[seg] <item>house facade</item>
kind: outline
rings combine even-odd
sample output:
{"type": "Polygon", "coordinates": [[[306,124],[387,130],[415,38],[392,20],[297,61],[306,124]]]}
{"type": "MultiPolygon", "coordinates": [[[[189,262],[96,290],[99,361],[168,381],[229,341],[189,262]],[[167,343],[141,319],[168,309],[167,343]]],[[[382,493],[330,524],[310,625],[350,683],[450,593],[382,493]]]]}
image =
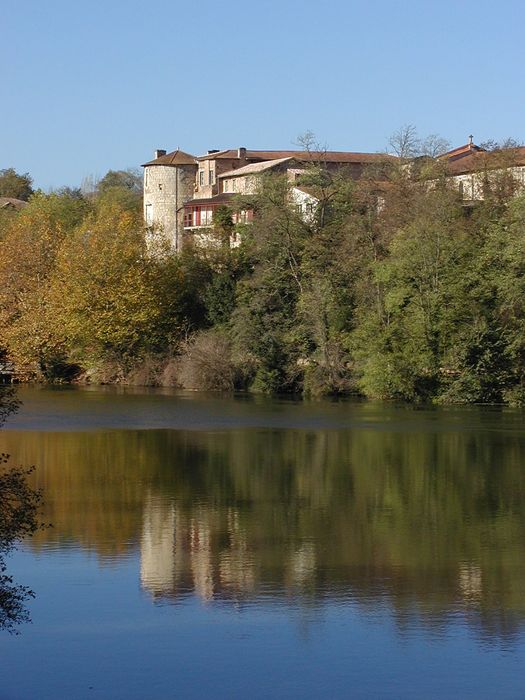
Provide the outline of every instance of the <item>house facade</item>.
{"type": "Polygon", "coordinates": [[[464,204],[474,204],[484,199],[487,186],[495,185],[505,179],[509,187],[518,190],[525,188],[525,147],[508,148],[495,151],[487,151],[473,143],[471,138],[468,143],[445,154],[440,158],[447,159],[446,171],[453,185],[459,192],[464,204]]]}
{"type": "MultiPolygon", "coordinates": [[[[144,164],[144,217],[148,226],[162,230],[167,236],[176,250],[180,250],[185,238],[189,236],[204,243],[208,242],[215,214],[219,208],[230,205],[238,199],[238,195],[252,195],[256,193],[262,176],[271,172],[285,174],[292,185],[292,197],[309,212],[312,206],[312,195],[295,189],[294,185],[309,164],[318,163],[331,172],[344,169],[350,178],[359,179],[367,167],[391,157],[384,154],[358,153],[351,152],[259,151],[241,147],[236,149],[218,150],[209,150],[205,155],[197,156],[178,150],[168,153],[163,150],[156,150],[154,159],[144,164]]],[[[254,218],[252,209],[239,210],[233,212],[233,223],[248,223],[254,218]]]]}
{"type": "MultiPolygon", "coordinates": [[[[213,240],[213,222],[218,209],[231,206],[234,224],[251,222],[253,218],[253,210],[239,208],[239,195],[248,197],[257,193],[262,178],[269,173],[285,174],[290,184],[291,201],[297,206],[305,220],[313,219],[317,202],[314,192],[301,185],[301,178],[310,164],[318,164],[329,172],[343,171],[347,177],[358,180],[373,165],[384,166],[385,162],[396,160],[394,156],[380,153],[285,151],[259,151],[240,147],[236,149],[210,150],[204,155],[195,156],[179,149],[168,153],[164,150],[156,150],[154,159],[144,164],[144,219],[151,230],[162,230],[171,242],[174,250],[181,250],[184,241],[190,237],[195,241],[207,245],[213,240]]],[[[445,163],[446,173],[466,205],[482,200],[487,183],[505,174],[519,187],[525,187],[525,148],[506,149],[489,153],[473,143],[472,136],[468,143],[439,156],[445,163]]],[[[239,242],[232,239],[233,246],[239,242]]]]}

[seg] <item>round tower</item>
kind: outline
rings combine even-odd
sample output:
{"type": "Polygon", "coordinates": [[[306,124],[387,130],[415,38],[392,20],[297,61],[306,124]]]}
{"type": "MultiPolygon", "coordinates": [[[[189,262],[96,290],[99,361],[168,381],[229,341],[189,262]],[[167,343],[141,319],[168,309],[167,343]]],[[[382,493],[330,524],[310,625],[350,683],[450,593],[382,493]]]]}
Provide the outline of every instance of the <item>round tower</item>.
{"type": "Polygon", "coordinates": [[[171,242],[175,250],[180,251],[182,244],[184,225],[184,203],[193,197],[197,168],[195,157],[178,149],[170,153],[163,150],[155,150],[155,159],[144,164],[144,217],[147,225],[158,230],[162,230],[171,242]]]}

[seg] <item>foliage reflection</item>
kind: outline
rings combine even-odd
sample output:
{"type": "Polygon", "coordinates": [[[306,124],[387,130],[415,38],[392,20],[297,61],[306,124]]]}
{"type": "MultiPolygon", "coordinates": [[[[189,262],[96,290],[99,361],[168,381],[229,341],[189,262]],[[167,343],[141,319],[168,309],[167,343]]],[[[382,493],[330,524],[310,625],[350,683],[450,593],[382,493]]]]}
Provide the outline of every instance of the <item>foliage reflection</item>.
{"type": "Polygon", "coordinates": [[[349,430],[237,430],[213,433],[181,431],[117,431],[101,433],[25,433],[4,433],[2,440],[22,462],[37,455],[41,466],[34,484],[46,490],[46,519],[56,524],[52,531],[39,532],[31,543],[34,548],[76,546],[97,552],[103,561],[115,559],[130,551],[140,551],[142,587],[156,600],[175,601],[196,593],[204,601],[253,601],[270,597],[276,601],[296,598],[315,606],[338,598],[372,611],[380,604],[387,603],[401,627],[412,618],[439,629],[458,612],[482,634],[513,636],[525,618],[525,470],[523,466],[525,438],[519,431],[506,431],[503,418],[499,429],[486,430],[481,418],[478,427],[410,432],[364,428],[349,430]]]}

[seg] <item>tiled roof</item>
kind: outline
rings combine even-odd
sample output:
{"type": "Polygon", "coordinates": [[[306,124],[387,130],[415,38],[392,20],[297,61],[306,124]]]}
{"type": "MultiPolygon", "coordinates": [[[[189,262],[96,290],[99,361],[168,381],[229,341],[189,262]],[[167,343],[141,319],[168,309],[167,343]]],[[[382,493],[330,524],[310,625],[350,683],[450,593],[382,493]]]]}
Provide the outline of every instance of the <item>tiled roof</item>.
{"type": "Polygon", "coordinates": [[[235,176],[240,176],[252,174],[255,174],[269,170],[283,163],[293,160],[293,157],[285,157],[272,160],[254,163],[232,170],[226,172],[219,175],[219,178],[223,178],[235,176]]]}
{"type": "Polygon", "coordinates": [[[380,153],[367,153],[351,152],[329,151],[247,151],[247,157],[255,159],[268,160],[283,158],[296,158],[303,161],[364,164],[386,160],[393,160],[397,158],[391,155],[380,153]]]}
{"type": "MultiPolygon", "coordinates": [[[[264,161],[275,160],[285,158],[297,158],[303,160],[316,162],[351,163],[362,164],[380,161],[397,159],[396,157],[388,154],[376,153],[343,152],[337,151],[313,151],[309,152],[302,150],[272,151],[265,151],[251,150],[247,149],[245,156],[247,160],[256,161],[264,161]]],[[[205,160],[226,159],[238,159],[238,149],[228,149],[195,157],[197,161],[205,160]]]]}
{"type": "Polygon", "coordinates": [[[24,208],[28,203],[25,201],[19,199],[8,197],[0,197],[0,209],[12,207],[17,210],[24,208]]]}
{"type": "Polygon", "coordinates": [[[204,160],[227,159],[238,159],[238,149],[226,149],[224,150],[219,150],[205,154],[206,155],[197,156],[196,159],[198,161],[204,160]]]}
{"type": "Polygon", "coordinates": [[[525,147],[520,147],[516,148],[489,152],[481,150],[472,152],[459,159],[452,160],[447,166],[447,170],[450,175],[460,175],[487,169],[493,170],[515,166],[521,166],[525,165],[525,147]]]}
{"type": "Polygon", "coordinates": [[[194,206],[214,204],[218,205],[230,203],[236,195],[231,193],[221,193],[221,194],[214,196],[210,198],[196,198],[189,201],[185,202],[184,206],[194,206]]]}
{"type": "Polygon", "coordinates": [[[177,165],[196,165],[196,160],[194,156],[178,149],[174,151],[161,156],[148,162],[143,164],[143,167],[147,166],[160,165],[176,166],[177,165]]]}
{"type": "Polygon", "coordinates": [[[477,152],[484,152],[484,149],[470,142],[462,146],[457,147],[439,156],[439,159],[445,159],[449,161],[453,161],[459,159],[477,152]]]}

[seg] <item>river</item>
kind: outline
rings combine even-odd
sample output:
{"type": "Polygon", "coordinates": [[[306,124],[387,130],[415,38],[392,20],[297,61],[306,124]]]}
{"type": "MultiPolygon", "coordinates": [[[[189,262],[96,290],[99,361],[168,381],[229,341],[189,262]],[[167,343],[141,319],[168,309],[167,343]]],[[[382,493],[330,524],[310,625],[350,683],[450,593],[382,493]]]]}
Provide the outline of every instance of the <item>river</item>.
{"type": "Polygon", "coordinates": [[[44,521],[53,523],[8,559],[10,574],[37,594],[28,604],[33,623],[21,625],[18,637],[0,632],[1,700],[220,698],[524,698],[525,692],[525,428],[523,412],[499,407],[420,408],[355,401],[300,402],[252,397],[226,398],[151,390],[21,388],[22,410],[0,432],[0,452],[10,452],[12,463],[37,466],[31,480],[44,491],[44,521]]]}

